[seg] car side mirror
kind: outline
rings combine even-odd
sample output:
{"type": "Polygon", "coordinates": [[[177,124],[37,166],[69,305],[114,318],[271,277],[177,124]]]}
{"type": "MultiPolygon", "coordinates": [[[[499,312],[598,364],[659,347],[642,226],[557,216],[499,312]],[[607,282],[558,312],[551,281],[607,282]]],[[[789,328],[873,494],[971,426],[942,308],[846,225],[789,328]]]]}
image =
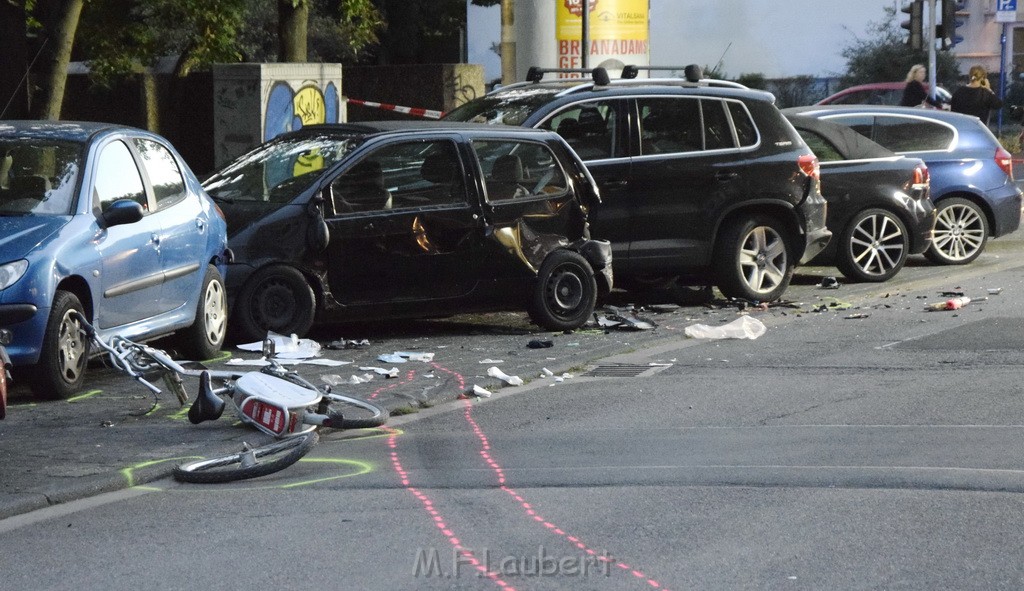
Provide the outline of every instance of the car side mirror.
{"type": "Polygon", "coordinates": [[[103,211],[101,217],[106,227],[110,227],[138,222],[143,218],[143,209],[141,204],[129,199],[122,199],[116,201],[103,211]]]}

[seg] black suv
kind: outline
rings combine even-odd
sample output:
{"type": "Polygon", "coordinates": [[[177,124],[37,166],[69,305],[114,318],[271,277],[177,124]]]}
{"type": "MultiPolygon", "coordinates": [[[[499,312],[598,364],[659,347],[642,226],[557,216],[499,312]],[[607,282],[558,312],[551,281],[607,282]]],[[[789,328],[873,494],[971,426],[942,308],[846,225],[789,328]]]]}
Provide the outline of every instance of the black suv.
{"type": "Polygon", "coordinates": [[[558,132],[579,154],[600,186],[602,202],[591,214],[593,236],[612,242],[617,286],[635,289],[666,287],[681,304],[706,297],[708,290],[689,288],[714,283],[725,296],[758,301],[778,300],[787,288],[797,262],[807,262],[823,249],[832,235],[825,225],[826,204],[820,192],[817,158],[775,106],[773,95],[733,83],[701,79],[699,68],[689,66],[686,79],[610,79],[602,68],[593,69],[594,81],[567,79],[541,81],[544,73],[561,71],[531,69],[530,81],[505,86],[446,113],[446,120],[473,121],[549,129],[558,132]]]}

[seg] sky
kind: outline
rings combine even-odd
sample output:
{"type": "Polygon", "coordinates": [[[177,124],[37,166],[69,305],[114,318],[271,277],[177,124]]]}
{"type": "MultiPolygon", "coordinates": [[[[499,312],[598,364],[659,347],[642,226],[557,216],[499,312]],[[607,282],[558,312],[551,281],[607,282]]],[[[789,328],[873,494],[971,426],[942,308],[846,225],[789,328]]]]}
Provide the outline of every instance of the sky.
{"type": "MultiPolygon", "coordinates": [[[[869,23],[884,20],[886,7],[899,7],[900,0],[650,0],[650,27],[651,61],[652,65],[694,63],[713,67],[721,61],[722,72],[731,79],[746,73],[760,73],[770,78],[800,75],[821,76],[838,75],[845,71],[845,60],[839,53],[858,38],[868,36],[869,23]]],[[[500,11],[498,7],[482,8],[469,5],[469,62],[483,64],[487,80],[500,77],[500,60],[489,47],[500,38],[500,11]]]]}

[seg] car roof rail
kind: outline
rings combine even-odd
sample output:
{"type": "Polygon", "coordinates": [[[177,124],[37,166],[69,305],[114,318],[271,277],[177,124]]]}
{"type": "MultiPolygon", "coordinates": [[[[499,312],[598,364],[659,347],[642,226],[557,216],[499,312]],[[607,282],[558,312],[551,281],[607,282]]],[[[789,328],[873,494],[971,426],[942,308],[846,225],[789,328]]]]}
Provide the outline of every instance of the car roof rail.
{"type": "Polygon", "coordinates": [[[724,80],[704,78],[702,68],[694,63],[684,66],[647,66],[627,65],[623,67],[620,80],[637,80],[636,83],[651,82],[679,82],[683,80],[692,84],[700,85],[725,87],[743,89],[748,89],[748,87],[736,82],[724,80]],[[684,78],[658,78],[636,79],[640,71],[684,71],[684,78]]]}
{"type": "Polygon", "coordinates": [[[529,68],[527,75],[527,82],[535,83],[540,82],[543,78],[544,74],[551,73],[571,73],[590,74],[594,84],[604,86],[608,84],[610,80],[607,71],[604,67],[586,68],[544,68],[533,66],[529,68]]]}

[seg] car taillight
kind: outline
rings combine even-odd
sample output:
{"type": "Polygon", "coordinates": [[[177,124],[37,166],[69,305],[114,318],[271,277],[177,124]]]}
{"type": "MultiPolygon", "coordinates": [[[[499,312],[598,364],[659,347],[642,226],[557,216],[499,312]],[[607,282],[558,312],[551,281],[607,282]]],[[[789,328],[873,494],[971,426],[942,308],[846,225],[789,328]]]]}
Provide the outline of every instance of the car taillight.
{"type": "Polygon", "coordinates": [[[930,183],[930,175],[926,166],[922,164],[915,167],[913,177],[913,185],[917,188],[922,188],[930,183]]]}
{"type": "Polygon", "coordinates": [[[820,173],[819,162],[816,156],[812,154],[803,154],[798,159],[798,165],[801,171],[807,176],[820,181],[820,173]]]}
{"type": "Polygon", "coordinates": [[[995,155],[995,160],[998,166],[1007,174],[1011,181],[1013,181],[1012,155],[1001,146],[997,148],[995,155]]]}
{"type": "Polygon", "coordinates": [[[226,219],[225,215],[223,211],[218,204],[214,203],[214,207],[217,214],[221,219],[226,221],[226,219]]]}

